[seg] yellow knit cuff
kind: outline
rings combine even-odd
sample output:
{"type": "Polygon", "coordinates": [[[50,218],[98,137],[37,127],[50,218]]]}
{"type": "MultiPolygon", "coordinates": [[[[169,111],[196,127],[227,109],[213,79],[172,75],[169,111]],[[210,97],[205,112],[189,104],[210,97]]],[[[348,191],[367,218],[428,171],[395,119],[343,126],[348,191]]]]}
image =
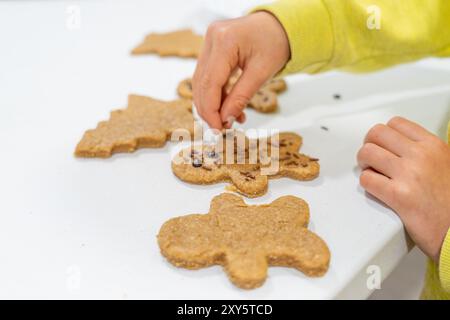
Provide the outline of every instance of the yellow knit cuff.
{"type": "Polygon", "coordinates": [[[267,11],[274,15],[282,25],[289,39],[291,54],[291,59],[279,74],[285,74],[298,72],[317,73],[332,59],[334,43],[333,31],[330,16],[328,11],[322,0],[304,0],[300,1],[286,0],[281,0],[271,4],[256,7],[250,12],[263,11],[267,11]]]}
{"type": "Polygon", "coordinates": [[[448,123],[447,136],[447,141],[450,146],[450,122],[448,123]]]}
{"type": "Polygon", "coordinates": [[[439,262],[439,276],[442,288],[446,291],[450,293],[450,227],[449,229],[446,236],[446,237],[442,246],[441,251],[439,262]]]}

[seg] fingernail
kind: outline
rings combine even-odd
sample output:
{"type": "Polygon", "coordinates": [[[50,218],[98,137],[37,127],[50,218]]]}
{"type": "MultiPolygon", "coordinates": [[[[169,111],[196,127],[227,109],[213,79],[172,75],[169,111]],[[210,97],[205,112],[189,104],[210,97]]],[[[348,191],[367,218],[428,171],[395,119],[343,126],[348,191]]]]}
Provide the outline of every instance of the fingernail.
{"type": "Polygon", "coordinates": [[[233,116],[229,116],[227,119],[227,121],[223,123],[223,126],[229,129],[230,128],[231,128],[233,124],[236,120],[237,119],[233,116]]]}
{"type": "Polygon", "coordinates": [[[244,123],[246,121],[246,117],[245,113],[243,113],[237,118],[236,122],[237,121],[240,123],[244,123]]]}

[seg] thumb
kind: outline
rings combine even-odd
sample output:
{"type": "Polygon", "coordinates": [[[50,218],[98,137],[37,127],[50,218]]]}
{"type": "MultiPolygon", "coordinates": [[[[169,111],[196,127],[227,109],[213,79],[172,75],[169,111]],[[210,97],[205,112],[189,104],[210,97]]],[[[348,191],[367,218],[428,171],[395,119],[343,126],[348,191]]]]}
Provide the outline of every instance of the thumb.
{"type": "Polygon", "coordinates": [[[265,82],[269,78],[264,76],[264,72],[259,68],[249,66],[243,70],[242,74],[239,78],[229,94],[226,97],[222,105],[220,112],[221,119],[226,127],[231,127],[233,121],[237,119],[242,119],[243,115],[243,111],[251,99],[265,82]]]}

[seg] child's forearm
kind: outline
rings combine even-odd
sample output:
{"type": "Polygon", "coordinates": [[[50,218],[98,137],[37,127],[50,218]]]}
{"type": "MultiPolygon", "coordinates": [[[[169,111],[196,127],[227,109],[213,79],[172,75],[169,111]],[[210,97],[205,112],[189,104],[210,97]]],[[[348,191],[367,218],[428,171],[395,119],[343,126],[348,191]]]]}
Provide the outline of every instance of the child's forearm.
{"type": "Polygon", "coordinates": [[[258,7],[253,11],[266,10],[275,15],[284,27],[289,39],[291,51],[291,58],[282,73],[306,72],[315,73],[333,69],[342,69],[355,72],[371,71],[429,56],[450,56],[450,1],[446,0],[348,0],[344,1],[328,0],[282,0],[271,4],[258,7]]]}

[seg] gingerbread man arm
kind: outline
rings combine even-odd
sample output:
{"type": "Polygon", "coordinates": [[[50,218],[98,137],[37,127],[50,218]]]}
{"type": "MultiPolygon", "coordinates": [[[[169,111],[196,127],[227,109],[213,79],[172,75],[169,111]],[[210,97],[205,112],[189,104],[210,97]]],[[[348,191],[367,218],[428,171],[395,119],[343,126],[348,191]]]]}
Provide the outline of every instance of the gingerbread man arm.
{"type": "Polygon", "coordinates": [[[223,251],[221,247],[217,245],[217,236],[214,231],[214,222],[210,221],[209,215],[193,214],[187,216],[174,218],[166,222],[161,228],[157,237],[161,252],[166,258],[170,262],[175,266],[190,269],[196,269],[216,264],[221,264],[221,260],[223,256],[223,251]]]}

